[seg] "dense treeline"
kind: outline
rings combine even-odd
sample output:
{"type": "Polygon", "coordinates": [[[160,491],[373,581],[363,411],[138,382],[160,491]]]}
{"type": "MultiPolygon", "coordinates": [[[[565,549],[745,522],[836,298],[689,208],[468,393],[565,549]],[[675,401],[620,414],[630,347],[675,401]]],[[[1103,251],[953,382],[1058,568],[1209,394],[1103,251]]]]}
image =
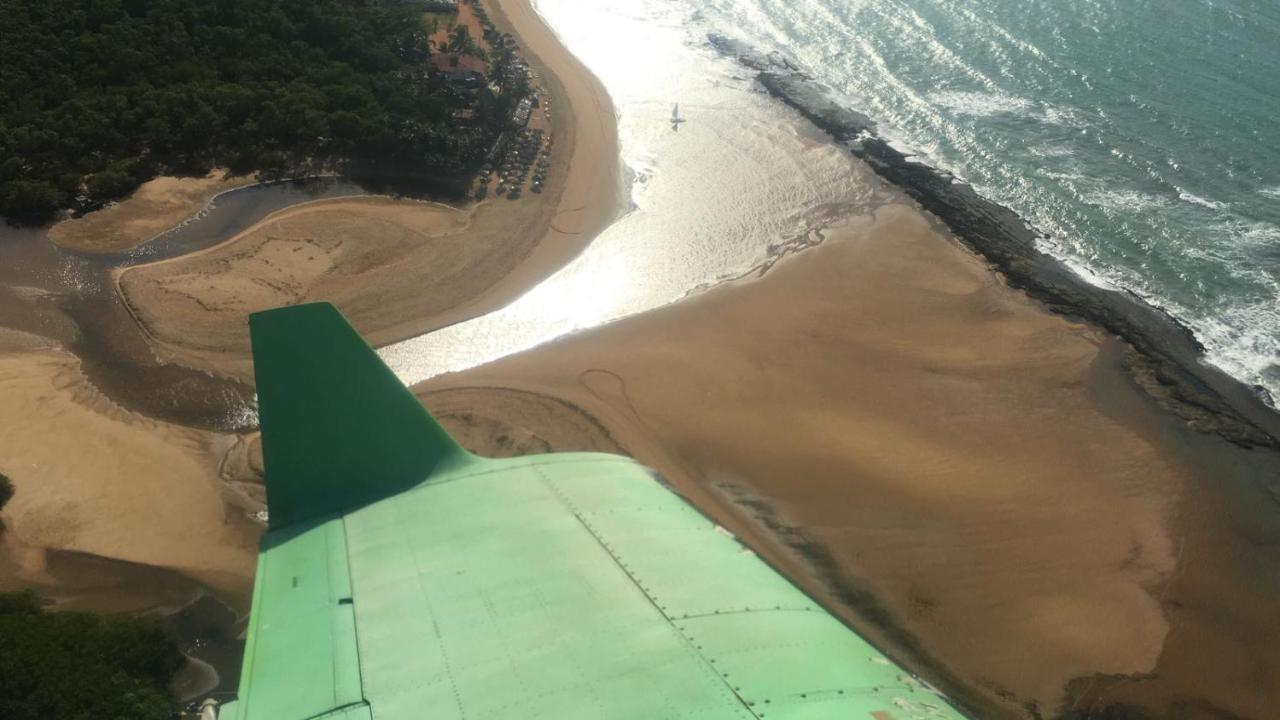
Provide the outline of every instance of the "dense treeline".
{"type": "Polygon", "coordinates": [[[44,612],[34,594],[0,594],[0,717],[9,720],[78,720],[88,718],[143,720],[169,720],[177,708],[167,689],[169,681],[184,662],[171,636],[158,621],[134,617],[105,618],[84,613],[44,612]]]}
{"type": "Polygon", "coordinates": [[[215,166],[279,175],[318,166],[378,177],[392,185],[462,176],[477,165],[509,110],[513,99],[462,90],[428,74],[428,40],[419,4],[379,0],[0,0],[0,215],[20,222],[43,222],[82,193],[97,201],[122,195],[159,173],[202,173],[215,166]],[[450,121],[455,109],[474,108],[480,121],[463,125],[450,121]]]}

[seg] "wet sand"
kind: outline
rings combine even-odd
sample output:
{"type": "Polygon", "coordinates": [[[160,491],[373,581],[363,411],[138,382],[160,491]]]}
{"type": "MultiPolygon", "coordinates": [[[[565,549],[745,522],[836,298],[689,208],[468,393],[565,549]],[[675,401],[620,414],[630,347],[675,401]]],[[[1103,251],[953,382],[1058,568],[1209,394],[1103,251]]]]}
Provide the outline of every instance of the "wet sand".
{"type": "MultiPolygon", "coordinates": [[[[825,244],[782,262],[761,280],[722,287],[691,301],[588,331],[487,366],[429,381],[416,389],[465,438],[496,422],[506,438],[532,438],[558,450],[615,445],[662,472],[678,490],[736,532],[851,623],[942,684],[981,717],[1049,717],[1136,702],[1160,717],[1191,706],[1207,717],[1265,718],[1280,701],[1280,664],[1274,663],[1280,590],[1266,584],[1280,532],[1276,500],[1259,482],[1280,467],[1274,455],[1192,432],[1155,407],[1124,371],[1124,348],[1088,326],[1068,321],[1005,286],[983,263],[913,208],[901,203],[828,233],[825,244]]],[[[479,450],[506,451],[502,439],[479,450]]]]}
{"type": "MultiPolygon", "coordinates": [[[[25,349],[13,350],[21,340],[6,333],[7,352],[0,354],[0,419],[0,471],[11,477],[17,493],[4,510],[6,573],[0,574],[0,584],[12,585],[16,576],[24,585],[55,589],[61,576],[47,567],[48,552],[71,552],[83,556],[171,570],[233,599],[246,600],[254,569],[258,530],[230,501],[218,471],[222,440],[214,435],[153,420],[121,409],[85,380],[74,357],[29,338],[25,349]]],[[[70,588],[85,579],[73,578],[70,588]]]]}
{"type": "MultiPolygon", "coordinates": [[[[556,149],[544,192],[516,202],[495,200],[461,211],[415,202],[369,198],[310,203],[278,214],[229,243],[186,257],[122,272],[133,315],[148,332],[134,337],[113,321],[95,322],[96,316],[117,313],[100,295],[90,269],[53,257],[45,239],[23,236],[23,247],[44,261],[26,272],[58,276],[27,278],[19,267],[3,274],[6,324],[44,337],[0,328],[0,384],[7,402],[0,410],[0,471],[12,476],[19,494],[4,514],[8,528],[0,558],[0,587],[35,586],[48,595],[106,608],[139,607],[168,593],[159,588],[117,603],[118,574],[106,571],[102,582],[79,583],[48,570],[50,554],[174,570],[232,600],[248,598],[259,529],[244,518],[263,501],[251,437],[197,430],[150,416],[206,426],[213,405],[237,408],[243,385],[203,374],[209,369],[243,377],[247,371],[247,311],[302,299],[335,298],[366,336],[381,343],[457,321],[505,303],[576,255],[619,211],[621,182],[612,106],[602,86],[558,42],[526,3],[512,0],[490,14],[501,29],[518,31],[526,59],[547,85],[554,110],[552,134],[556,149]],[[147,404],[148,416],[120,407],[98,385],[113,378],[164,386],[167,392],[147,404]],[[115,347],[90,381],[73,352],[94,352],[85,345],[115,347]],[[153,353],[189,362],[210,384],[192,384],[192,373],[174,365],[154,365],[153,353]],[[114,368],[137,363],[146,376],[114,368]]],[[[80,251],[119,252],[174,226],[204,207],[213,195],[241,181],[162,178],[147,184],[128,201],[52,229],[59,244],[80,251]]]]}
{"type": "MultiPolygon", "coordinates": [[[[6,401],[0,412],[0,470],[13,478],[18,494],[2,515],[7,529],[0,538],[0,590],[33,589],[63,608],[109,612],[174,611],[208,589],[238,612],[247,612],[260,528],[246,517],[264,506],[260,450],[255,436],[195,429],[239,427],[217,410],[242,408],[248,368],[245,315],[255,309],[308,299],[335,299],[374,342],[388,342],[473,316],[507,303],[575,256],[620,210],[621,182],[612,106],[602,87],[555,39],[527,5],[511,1],[511,19],[493,7],[490,14],[501,29],[518,31],[526,59],[546,84],[553,104],[554,154],[544,193],[515,202],[496,200],[460,210],[384,198],[353,198],[291,207],[248,229],[222,218],[216,228],[235,227],[233,242],[115,276],[116,283],[99,283],[99,262],[134,264],[140,255],[126,252],[199,213],[215,195],[250,180],[159,178],[125,202],[50,229],[50,240],[23,230],[6,251],[16,262],[0,275],[0,390],[6,401]],[[131,399],[146,415],[121,407],[112,398],[131,399]]],[[[208,656],[234,685],[234,642],[208,656]]],[[[198,619],[199,653],[211,654],[207,619],[198,619]]]]}
{"type": "Polygon", "coordinates": [[[123,201],[78,218],[61,221],[49,229],[49,238],[58,245],[76,251],[96,253],[121,252],[138,246],[199,212],[219,194],[255,182],[255,176],[233,176],[224,170],[214,170],[204,177],[160,177],[143,184],[123,201]]]}
{"type": "MultiPolygon", "coordinates": [[[[1125,348],[1092,328],[1063,319],[1007,287],[981,262],[909,206],[893,204],[826,232],[826,242],[777,264],[763,279],[721,287],[688,302],[623,321],[420,387],[428,405],[471,448],[497,455],[574,449],[628,452],[658,469],[680,490],[860,630],[936,680],[983,717],[1048,717],[1131,704],[1158,716],[1266,718],[1280,702],[1274,547],[1279,546],[1276,456],[1192,432],[1153,405],[1125,372],[1125,348]]],[[[619,177],[611,107],[602,87],[558,45],[524,0],[505,0],[494,21],[520,35],[531,64],[552,84],[557,154],[547,194],[474,207],[459,235],[437,209],[388,201],[347,200],[297,207],[207,253],[126,271],[119,282],[160,354],[236,377],[247,372],[244,312],[285,299],[335,299],[366,337],[382,345],[501,306],[574,256],[617,211],[619,177]]],[[[0,390],[6,398],[0,469],[14,478],[20,493],[8,510],[1,575],[53,591],[72,582],[50,569],[49,557],[111,559],[172,570],[241,599],[251,586],[256,534],[243,512],[260,498],[252,442],[180,427],[121,410],[92,388],[68,354],[0,337],[0,390]]],[[[76,587],[114,597],[122,575],[104,570],[104,579],[76,587]]]]}
{"type": "Polygon", "coordinates": [[[800,113],[880,176],[942,221],[962,242],[985,258],[1009,283],[1056,312],[1086,321],[1118,338],[1134,349],[1129,366],[1152,396],[1191,425],[1241,445],[1280,450],[1280,417],[1264,390],[1247,386],[1209,362],[1206,351],[1192,331],[1171,315],[1127,292],[1104,289],[1090,282],[1041,249],[1041,241],[1050,238],[1011,210],[985,197],[966,182],[894,147],[892,143],[877,134],[875,122],[864,114],[842,106],[826,87],[778,56],[765,55],[749,45],[713,33],[708,39],[713,47],[756,72],[756,79],[769,94],[800,113]]]}
{"type": "Polygon", "coordinates": [[[192,664],[175,686],[183,696],[217,687],[234,689],[242,652],[239,619],[248,614],[260,529],[247,515],[264,507],[260,464],[252,464],[252,444],[231,436],[173,425],[123,409],[94,386],[78,360],[47,338],[0,328],[0,428],[0,471],[12,477],[17,493],[0,515],[0,592],[33,590],[57,609],[113,613],[160,613],[167,616],[192,664]]]}
{"type": "Polygon", "coordinates": [[[385,198],[369,197],[308,202],[277,212],[230,240],[206,251],[115,273],[118,290],[163,360],[212,369],[251,381],[252,373],[246,318],[252,312],[323,298],[344,307],[362,303],[365,295],[378,293],[402,277],[415,277],[423,284],[422,294],[445,308],[458,293],[450,279],[469,277],[468,270],[483,259],[490,244],[475,241],[470,214],[442,205],[385,198]]]}
{"type": "Polygon", "coordinates": [[[466,209],[465,232],[438,226],[438,206],[373,199],[316,203],[289,209],[213,249],[187,257],[127,269],[119,274],[119,287],[130,309],[166,359],[243,378],[249,366],[246,313],[304,299],[334,302],[369,341],[381,345],[421,334],[502,307],[572,259],[619,214],[622,183],[613,106],[599,81],[562,47],[525,0],[504,0],[490,11],[497,28],[515,33],[531,69],[546,83],[553,111],[551,136],[555,145],[544,194],[525,194],[520,200],[492,199],[466,209]],[[307,245],[325,253],[294,250],[307,245]]]}

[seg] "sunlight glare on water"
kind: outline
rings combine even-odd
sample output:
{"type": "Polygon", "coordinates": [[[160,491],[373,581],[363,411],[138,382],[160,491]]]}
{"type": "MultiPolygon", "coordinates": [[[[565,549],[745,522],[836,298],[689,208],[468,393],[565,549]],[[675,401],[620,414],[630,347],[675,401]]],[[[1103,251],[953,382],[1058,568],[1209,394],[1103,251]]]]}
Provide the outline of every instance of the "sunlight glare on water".
{"type": "Polygon", "coordinates": [[[705,33],[690,26],[694,11],[680,2],[613,0],[586,4],[564,0],[543,0],[536,5],[568,47],[603,81],[617,109],[621,150],[629,187],[630,210],[596,239],[577,259],[509,306],[489,315],[381,349],[381,354],[405,382],[417,382],[443,372],[459,370],[523,350],[556,337],[670,303],[701,287],[743,274],[769,260],[771,249],[805,235],[831,217],[830,207],[866,203],[872,193],[844,151],[806,136],[792,112],[762,93],[737,63],[719,56],[705,44],[705,33]],[[674,131],[670,120],[675,103],[687,122],[674,131]]]}

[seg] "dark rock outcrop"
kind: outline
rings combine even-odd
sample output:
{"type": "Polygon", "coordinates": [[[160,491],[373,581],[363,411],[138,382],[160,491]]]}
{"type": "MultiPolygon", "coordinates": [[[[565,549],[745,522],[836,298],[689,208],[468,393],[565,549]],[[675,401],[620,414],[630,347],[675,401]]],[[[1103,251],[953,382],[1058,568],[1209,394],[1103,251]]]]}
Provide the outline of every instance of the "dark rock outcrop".
{"type": "Polygon", "coordinates": [[[778,53],[764,53],[740,41],[713,34],[708,39],[717,50],[757,72],[756,79],[766,91],[794,109],[869,165],[874,172],[900,189],[943,222],[961,241],[988,260],[1012,287],[1019,288],[1054,311],[1092,323],[1124,341],[1133,350],[1128,355],[1134,379],[1158,401],[1199,431],[1215,433],[1240,446],[1280,449],[1280,415],[1268,405],[1264,390],[1245,385],[1204,361],[1204,348],[1189,330],[1172,317],[1130,293],[1108,290],[1086,282],[1056,259],[1039,250],[1036,241],[1045,237],[1010,209],[982,197],[971,186],[896,149],[877,134],[874,121],[833,101],[831,91],[778,53]]]}

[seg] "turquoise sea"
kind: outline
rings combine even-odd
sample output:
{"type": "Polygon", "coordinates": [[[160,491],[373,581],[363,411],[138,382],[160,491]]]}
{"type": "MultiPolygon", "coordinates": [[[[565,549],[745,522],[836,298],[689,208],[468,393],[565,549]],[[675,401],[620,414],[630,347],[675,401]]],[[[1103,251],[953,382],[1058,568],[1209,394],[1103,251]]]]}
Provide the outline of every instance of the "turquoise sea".
{"type": "Polygon", "coordinates": [[[1046,248],[1094,282],[1130,290],[1188,325],[1206,347],[1208,359],[1247,383],[1260,385],[1280,400],[1280,2],[1259,0],[705,0],[700,19],[711,28],[783,53],[834,89],[845,103],[879,121],[881,133],[930,163],[961,175],[987,196],[1010,207],[1051,237],[1046,248]]]}

